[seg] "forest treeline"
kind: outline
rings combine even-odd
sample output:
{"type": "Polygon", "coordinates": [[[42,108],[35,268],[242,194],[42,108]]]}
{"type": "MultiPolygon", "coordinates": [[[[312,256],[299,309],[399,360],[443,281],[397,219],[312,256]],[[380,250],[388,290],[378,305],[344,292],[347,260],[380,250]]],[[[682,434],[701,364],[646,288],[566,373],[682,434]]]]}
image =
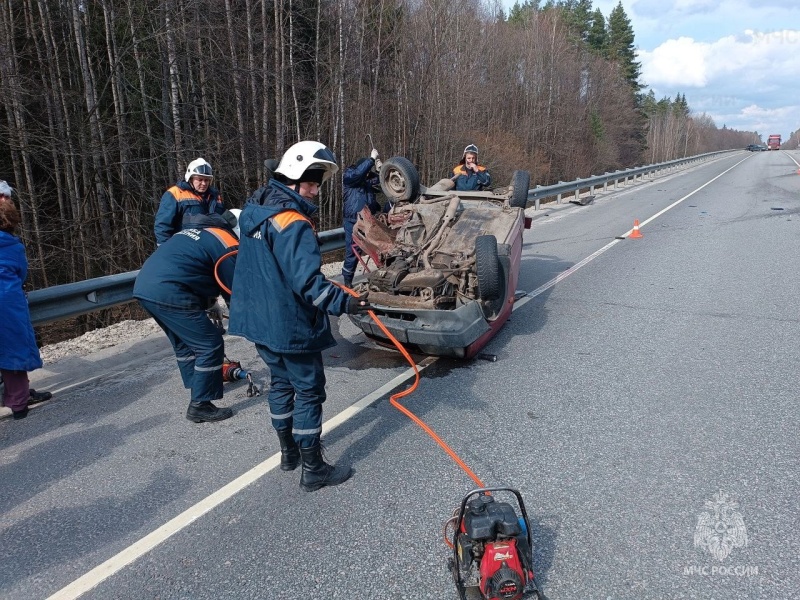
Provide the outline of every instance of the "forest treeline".
{"type": "MultiPolygon", "coordinates": [[[[481,0],[5,0],[0,7],[0,176],[16,188],[23,215],[21,236],[27,248],[32,289],[140,268],[154,247],[153,216],[162,192],[181,178],[188,162],[201,155],[214,166],[215,181],[229,207],[240,206],[263,179],[263,159],[280,156],[285,148],[301,139],[319,139],[335,150],[342,167],[369,153],[368,133],[383,156],[403,155],[417,166],[425,183],[448,174],[468,143],[476,143],[498,186],[506,184],[515,168],[530,170],[533,184],[546,184],[718,149],[741,147],[756,140],[757,134],[718,128],[706,115],[693,115],[683,96],[660,99],[645,92],[635,57],[634,33],[621,3],[606,17],[587,0],[518,3],[506,15],[498,3],[481,0]]],[[[322,189],[320,219],[322,230],[341,225],[341,176],[322,189]]]]}

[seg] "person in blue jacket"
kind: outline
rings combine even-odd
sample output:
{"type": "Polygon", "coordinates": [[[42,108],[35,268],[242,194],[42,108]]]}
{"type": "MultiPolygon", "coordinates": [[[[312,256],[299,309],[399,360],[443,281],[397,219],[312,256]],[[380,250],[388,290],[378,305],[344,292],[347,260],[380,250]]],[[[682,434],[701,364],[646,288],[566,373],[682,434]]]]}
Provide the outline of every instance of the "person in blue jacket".
{"type": "Polygon", "coordinates": [[[223,202],[218,190],[212,186],[213,180],[213,172],[210,164],[202,158],[197,158],[188,164],[184,177],[184,181],[180,181],[170,188],[163,194],[155,218],[154,229],[157,245],[161,245],[177,232],[184,228],[193,226],[193,222],[200,216],[208,214],[223,214],[225,210],[223,202]]]}
{"type": "Polygon", "coordinates": [[[181,230],[160,246],[145,262],[136,278],[133,295],[163,330],[174,348],[184,387],[192,391],[186,418],[196,423],[218,421],[232,417],[233,411],[229,408],[218,408],[212,401],[223,398],[223,378],[222,369],[225,355],[222,331],[207,317],[207,311],[215,305],[217,297],[221,295],[228,303],[233,282],[238,244],[237,209],[233,209],[222,215],[212,214],[198,217],[192,227],[181,230]]]}
{"type": "Polygon", "coordinates": [[[346,287],[351,287],[357,264],[357,258],[353,248],[352,236],[354,226],[357,221],[357,215],[367,206],[373,215],[381,211],[381,205],[377,202],[375,194],[380,191],[379,178],[374,169],[379,157],[377,149],[373,149],[370,157],[360,159],[353,165],[348,166],[343,173],[343,226],[345,233],[345,256],[342,271],[343,280],[346,287]]]}
{"type": "Polygon", "coordinates": [[[23,285],[26,278],[28,265],[23,244],[14,234],[20,222],[20,215],[11,198],[13,190],[5,181],[0,181],[0,304],[3,308],[3,317],[0,321],[0,373],[4,382],[3,404],[12,411],[14,420],[24,419],[28,414],[28,407],[31,396],[27,372],[43,367],[36,341],[23,285]]]}
{"type": "Polygon", "coordinates": [[[322,405],[326,398],[322,351],[335,345],[328,315],[354,314],[370,309],[365,297],[351,297],[321,273],[321,255],[312,219],[318,208],[313,203],[318,194],[320,185],[338,171],[335,155],[324,144],[314,141],[302,141],[291,146],[283,155],[272,179],[249,198],[240,217],[241,237],[230,310],[229,332],[255,342],[257,351],[270,369],[271,383],[268,397],[272,425],[276,429],[281,447],[281,470],[290,471],[302,463],[301,488],[308,491],[342,483],[351,476],[351,468],[326,464],[321,451],[322,405]]]}
{"type": "Polygon", "coordinates": [[[488,170],[483,166],[478,163],[478,148],[473,143],[465,147],[461,160],[457,166],[453,169],[453,175],[451,178],[455,183],[455,191],[476,191],[488,189],[491,184],[491,176],[488,170]]]}

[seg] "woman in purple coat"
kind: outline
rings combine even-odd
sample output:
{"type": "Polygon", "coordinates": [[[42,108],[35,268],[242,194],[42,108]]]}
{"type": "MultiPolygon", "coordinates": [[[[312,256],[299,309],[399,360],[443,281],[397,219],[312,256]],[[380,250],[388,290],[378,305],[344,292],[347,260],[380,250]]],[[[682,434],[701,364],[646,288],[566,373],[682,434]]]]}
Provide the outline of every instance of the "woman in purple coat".
{"type": "Polygon", "coordinates": [[[14,419],[21,419],[27,417],[30,391],[27,372],[42,367],[42,362],[36,342],[27,302],[23,288],[23,284],[27,276],[27,261],[24,248],[20,240],[13,234],[20,222],[20,215],[10,197],[12,190],[5,181],[0,181],[0,304],[3,308],[4,318],[0,320],[0,371],[4,383],[3,404],[12,410],[14,419]]]}

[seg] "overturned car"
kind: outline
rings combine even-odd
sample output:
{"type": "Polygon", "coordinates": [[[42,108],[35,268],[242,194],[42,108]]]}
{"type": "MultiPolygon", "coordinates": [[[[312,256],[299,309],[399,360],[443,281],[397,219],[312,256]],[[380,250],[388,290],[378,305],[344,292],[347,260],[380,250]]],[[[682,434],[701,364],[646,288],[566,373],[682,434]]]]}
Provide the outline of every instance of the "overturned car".
{"type": "MultiPolygon", "coordinates": [[[[445,179],[428,188],[420,185],[418,172],[406,158],[396,157],[384,162],[380,170],[381,189],[393,204],[389,211],[373,216],[367,207],[360,213],[353,231],[353,241],[362,256],[366,276],[353,287],[360,292],[369,291],[369,300],[376,315],[399,341],[426,354],[464,358],[474,357],[502,326],[511,314],[518,279],[524,229],[530,225],[524,214],[531,176],[525,171],[514,171],[510,186],[492,191],[454,192],[452,180],[445,179]]],[[[354,323],[369,337],[382,344],[389,340],[368,314],[350,316],[354,323]]]]}

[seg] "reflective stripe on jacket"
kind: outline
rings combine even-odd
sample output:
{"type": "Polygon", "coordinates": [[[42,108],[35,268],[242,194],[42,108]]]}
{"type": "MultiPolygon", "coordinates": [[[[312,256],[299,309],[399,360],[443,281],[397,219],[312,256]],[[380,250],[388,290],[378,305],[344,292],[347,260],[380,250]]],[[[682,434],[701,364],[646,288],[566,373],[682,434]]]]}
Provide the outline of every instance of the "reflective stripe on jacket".
{"type": "Polygon", "coordinates": [[[154,230],[157,244],[161,245],[177,232],[186,227],[193,227],[197,216],[209,214],[221,214],[225,212],[223,201],[217,189],[211,186],[202,196],[197,193],[189,183],[182,181],[171,187],[163,194],[155,219],[154,230]]]}
{"type": "Polygon", "coordinates": [[[228,301],[231,297],[217,282],[216,275],[227,289],[232,289],[238,241],[223,218],[217,214],[205,216],[197,228],[181,230],[164,243],[146,260],[136,279],[133,293],[134,297],[167,306],[195,310],[206,310],[220,294],[228,301]]]}
{"type": "Polygon", "coordinates": [[[486,189],[491,185],[491,177],[486,167],[478,164],[478,173],[471,171],[468,172],[463,164],[459,164],[453,169],[453,173],[456,177],[455,182],[455,191],[474,191],[486,189]]]}

